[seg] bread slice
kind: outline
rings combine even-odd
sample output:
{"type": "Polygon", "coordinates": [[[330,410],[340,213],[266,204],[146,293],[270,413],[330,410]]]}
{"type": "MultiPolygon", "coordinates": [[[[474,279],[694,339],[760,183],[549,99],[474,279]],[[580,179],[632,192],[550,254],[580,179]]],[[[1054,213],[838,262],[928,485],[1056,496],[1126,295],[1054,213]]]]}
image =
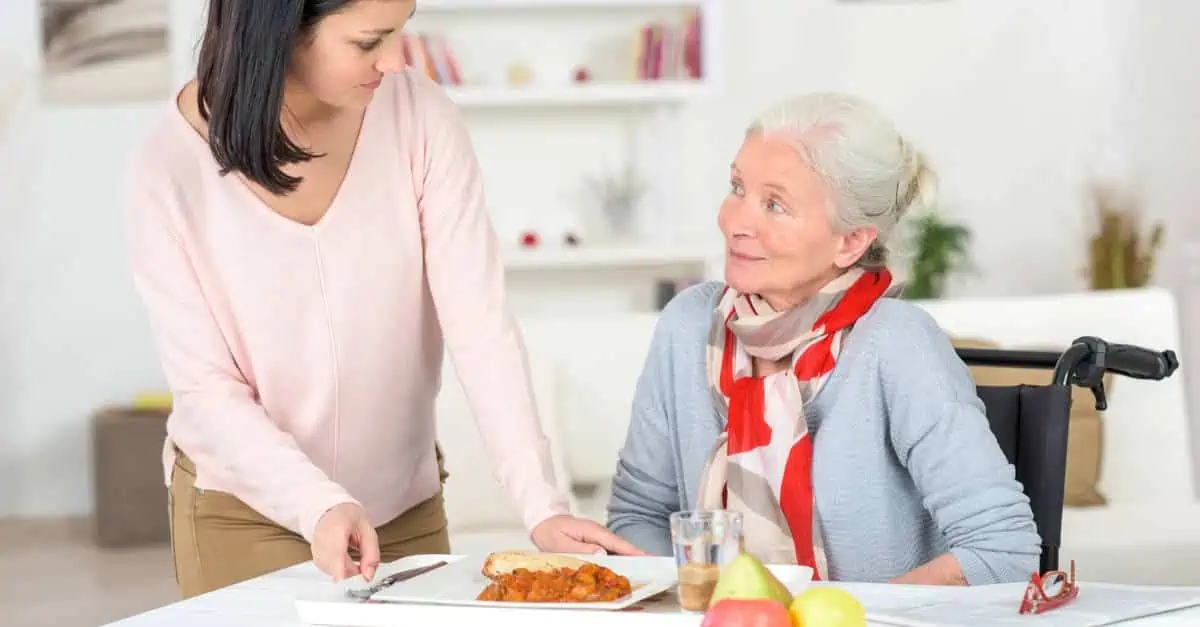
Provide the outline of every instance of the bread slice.
{"type": "Polygon", "coordinates": [[[588,563],[582,559],[566,555],[531,552],[513,551],[492,552],[486,559],[482,568],[482,574],[490,579],[509,573],[517,569],[524,569],[535,572],[548,572],[562,568],[577,569],[588,563]]]}

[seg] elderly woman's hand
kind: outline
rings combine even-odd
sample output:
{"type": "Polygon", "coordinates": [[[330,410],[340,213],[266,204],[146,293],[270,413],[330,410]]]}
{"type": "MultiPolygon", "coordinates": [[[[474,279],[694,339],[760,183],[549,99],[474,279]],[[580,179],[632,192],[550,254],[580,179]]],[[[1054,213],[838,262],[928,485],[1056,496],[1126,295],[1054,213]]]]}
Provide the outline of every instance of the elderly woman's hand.
{"type": "Polygon", "coordinates": [[[545,552],[584,554],[612,554],[642,556],[647,554],[628,542],[617,536],[602,525],[593,521],[566,515],[558,515],[547,519],[535,527],[531,535],[531,539],[537,548],[545,552]]]}
{"type": "Polygon", "coordinates": [[[889,583],[913,585],[943,585],[964,586],[969,585],[960,566],[954,556],[948,553],[940,556],[898,577],[891,579],[889,583]]]}

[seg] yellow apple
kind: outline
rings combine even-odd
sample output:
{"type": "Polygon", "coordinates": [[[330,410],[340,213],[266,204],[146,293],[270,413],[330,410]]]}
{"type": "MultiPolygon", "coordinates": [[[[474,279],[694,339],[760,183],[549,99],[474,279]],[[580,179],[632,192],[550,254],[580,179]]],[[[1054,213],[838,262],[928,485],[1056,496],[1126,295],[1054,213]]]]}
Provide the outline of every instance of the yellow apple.
{"type": "Polygon", "coordinates": [[[863,627],[867,626],[865,609],[859,601],[847,591],[834,587],[817,586],[810,587],[794,598],[789,607],[789,613],[791,617],[792,627],[863,627]]]}

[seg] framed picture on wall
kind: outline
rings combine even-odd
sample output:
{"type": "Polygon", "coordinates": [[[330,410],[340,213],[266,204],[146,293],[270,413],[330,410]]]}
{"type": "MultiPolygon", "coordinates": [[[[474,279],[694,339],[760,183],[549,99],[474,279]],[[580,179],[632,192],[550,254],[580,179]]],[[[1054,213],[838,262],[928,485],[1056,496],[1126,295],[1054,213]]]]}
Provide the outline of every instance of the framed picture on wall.
{"type": "Polygon", "coordinates": [[[55,105],[78,105],[109,104],[160,100],[168,96],[171,80],[168,24],[169,20],[168,0],[37,0],[40,4],[42,55],[41,89],[43,102],[55,105]]]}

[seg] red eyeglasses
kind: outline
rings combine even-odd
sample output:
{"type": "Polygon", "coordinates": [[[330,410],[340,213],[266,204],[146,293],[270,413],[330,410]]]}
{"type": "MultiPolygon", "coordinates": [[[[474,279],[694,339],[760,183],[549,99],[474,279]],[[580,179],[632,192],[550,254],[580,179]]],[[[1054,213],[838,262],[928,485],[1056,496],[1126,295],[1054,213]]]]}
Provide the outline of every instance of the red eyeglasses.
{"type": "Polygon", "coordinates": [[[1019,610],[1019,614],[1039,614],[1063,606],[1078,596],[1075,574],[1075,562],[1071,559],[1069,575],[1061,570],[1050,571],[1043,574],[1034,573],[1027,587],[1019,610]]]}

